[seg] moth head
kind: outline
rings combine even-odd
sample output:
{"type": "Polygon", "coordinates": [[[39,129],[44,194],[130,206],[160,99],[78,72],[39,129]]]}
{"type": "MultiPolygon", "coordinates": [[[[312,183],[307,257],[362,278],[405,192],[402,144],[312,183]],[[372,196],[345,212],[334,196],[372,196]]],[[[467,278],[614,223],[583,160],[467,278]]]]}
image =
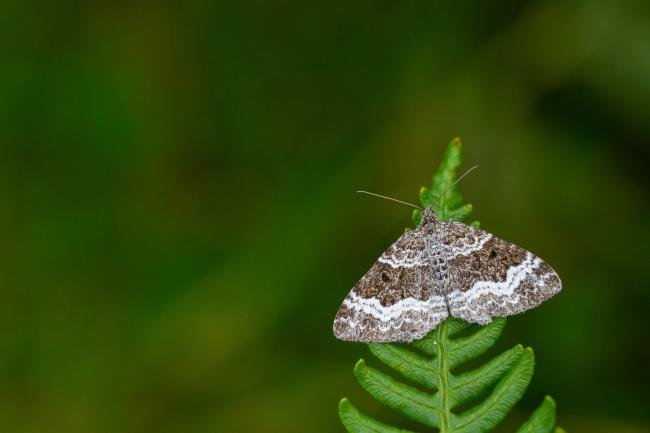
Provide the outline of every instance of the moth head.
{"type": "Polygon", "coordinates": [[[420,226],[426,226],[424,225],[435,224],[433,225],[440,223],[441,221],[437,216],[435,212],[429,207],[426,207],[422,212],[422,217],[420,222],[420,226]]]}

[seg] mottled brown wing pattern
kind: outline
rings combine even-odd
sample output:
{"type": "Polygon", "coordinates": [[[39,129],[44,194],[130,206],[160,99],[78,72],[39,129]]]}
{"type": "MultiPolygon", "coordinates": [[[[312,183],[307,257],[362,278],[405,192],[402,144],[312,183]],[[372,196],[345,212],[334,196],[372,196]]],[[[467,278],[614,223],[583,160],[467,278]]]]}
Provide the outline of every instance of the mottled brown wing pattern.
{"type": "Polygon", "coordinates": [[[493,317],[507,316],[519,313],[535,307],[561,290],[561,282],[557,274],[549,265],[533,254],[517,246],[504,241],[486,232],[458,222],[448,222],[442,236],[442,243],[448,248],[447,257],[449,285],[447,301],[451,315],[473,323],[485,324],[490,322],[493,317]]]}
{"type": "Polygon", "coordinates": [[[435,278],[431,271],[428,256],[430,239],[418,229],[406,233],[387,249],[377,261],[353,288],[342,303],[334,322],[334,333],[339,339],[366,342],[409,342],[424,336],[448,315],[444,297],[439,295],[441,282],[435,278]]]}

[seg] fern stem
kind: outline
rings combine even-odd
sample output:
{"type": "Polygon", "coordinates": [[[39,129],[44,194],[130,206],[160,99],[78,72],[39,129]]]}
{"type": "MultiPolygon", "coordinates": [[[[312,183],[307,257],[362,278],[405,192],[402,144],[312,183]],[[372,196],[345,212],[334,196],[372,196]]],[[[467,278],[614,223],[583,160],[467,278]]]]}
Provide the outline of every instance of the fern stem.
{"type": "Polygon", "coordinates": [[[438,327],[436,336],[438,371],[439,382],[438,385],[438,390],[440,401],[440,433],[451,433],[452,429],[450,419],[449,394],[449,376],[447,350],[446,344],[447,340],[447,322],[443,321],[438,327]]]}

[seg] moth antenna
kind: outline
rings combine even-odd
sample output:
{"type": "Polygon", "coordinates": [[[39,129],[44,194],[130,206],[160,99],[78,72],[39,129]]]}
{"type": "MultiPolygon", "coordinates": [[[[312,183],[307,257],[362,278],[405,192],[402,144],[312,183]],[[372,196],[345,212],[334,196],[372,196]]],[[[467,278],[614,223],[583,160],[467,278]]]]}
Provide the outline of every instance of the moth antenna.
{"type": "Polygon", "coordinates": [[[370,192],[359,190],[361,191],[356,191],[356,193],[361,193],[366,194],[393,201],[410,206],[414,207],[420,210],[422,210],[422,208],[416,205],[390,197],[370,192]]]}
{"type": "Polygon", "coordinates": [[[480,166],[474,165],[466,171],[449,187],[438,197],[438,200],[442,199],[447,193],[467,175],[472,171],[480,166]]]}

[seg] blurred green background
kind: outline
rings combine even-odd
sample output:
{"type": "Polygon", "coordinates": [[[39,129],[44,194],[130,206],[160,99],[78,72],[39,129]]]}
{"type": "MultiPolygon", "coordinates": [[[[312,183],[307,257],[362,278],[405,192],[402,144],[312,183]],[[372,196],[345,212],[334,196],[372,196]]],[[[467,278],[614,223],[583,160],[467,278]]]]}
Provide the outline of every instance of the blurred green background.
{"type": "Polygon", "coordinates": [[[360,356],[374,363],[364,345],[335,341],[330,326],[342,298],[380,253],[410,224],[410,209],[353,193],[364,188],[413,202],[435,168],[449,139],[459,135],[465,143],[465,168],[478,163],[481,168],[462,181],[461,190],[485,229],[534,251],[559,270],[565,291],[535,310],[510,319],[499,348],[520,342],[534,347],[538,364],[530,389],[502,430],[509,431],[549,393],[557,400],[559,423],[571,432],[650,432],[650,323],[648,197],[650,150],[650,3],[645,1],[353,2],[44,2],[5,0],[1,15],[0,124],[0,431],[4,432],[311,432],[342,432],[335,408],[344,395],[363,410],[385,421],[400,423],[399,417],[374,402],[353,379],[352,366],[360,356]]]}

